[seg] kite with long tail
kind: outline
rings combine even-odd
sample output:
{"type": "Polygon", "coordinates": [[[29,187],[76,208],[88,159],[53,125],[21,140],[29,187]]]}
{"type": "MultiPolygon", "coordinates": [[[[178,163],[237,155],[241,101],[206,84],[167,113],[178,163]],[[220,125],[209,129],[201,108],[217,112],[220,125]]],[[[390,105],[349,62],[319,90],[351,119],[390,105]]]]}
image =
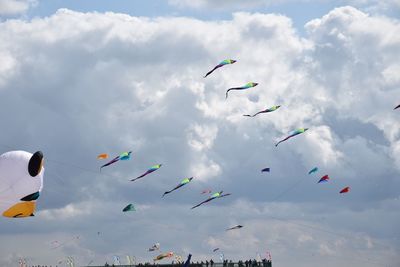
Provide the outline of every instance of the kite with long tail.
{"type": "Polygon", "coordinates": [[[228,231],[242,228],[244,226],[240,225],[236,225],[236,226],[226,229],[226,231],[228,231]]]}
{"type": "Polygon", "coordinates": [[[133,181],[134,181],[144,177],[145,176],[159,169],[162,165],[163,164],[159,164],[155,165],[149,168],[146,172],[139,176],[133,179],[130,180],[133,181]]]}
{"type": "Polygon", "coordinates": [[[259,114],[272,112],[278,109],[279,107],[280,109],[280,105],[276,105],[274,106],[258,112],[252,115],[248,115],[248,114],[242,116],[250,117],[254,117],[258,115],[259,114]]]}
{"type": "Polygon", "coordinates": [[[250,82],[241,87],[237,87],[229,88],[226,92],[226,98],[227,100],[228,96],[229,91],[234,90],[243,90],[248,89],[254,87],[258,85],[258,83],[250,82]]]}
{"type": "Polygon", "coordinates": [[[118,156],[113,159],[109,162],[100,167],[100,170],[104,167],[108,166],[114,163],[119,161],[120,160],[129,160],[131,156],[131,151],[127,152],[124,152],[122,153],[118,156]]]}
{"type": "Polygon", "coordinates": [[[222,191],[215,193],[212,195],[207,199],[196,205],[191,208],[192,209],[196,208],[200,206],[217,198],[220,198],[231,195],[230,193],[225,194],[221,194],[224,192],[222,191]]]}
{"type": "Polygon", "coordinates": [[[217,69],[226,65],[235,63],[236,61],[237,60],[228,59],[226,60],[224,60],[217,65],[204,76],[204,78],[205,78],[212,73],[217,69]]]}
{"type": "Polygon", "coordinates": [[[307,128],[300,128],[298,129],[297,129],[290,134],[290,135],[285,138],[281,140],[277,143],[275,145],[276,147],[281,143],[295,136],[303,133],[307,131],[309,129],[307,128]]]}
{"type": "Polygon", "coordinates": [[[176,187],[169,191],[164,192],[163,196],[162,197],[166,196],[165,195],[170,193],[189,183],[193,178],[194,177],[189,177],[191,178],[186,178],[181,181],[180,184],[179,183],[176,187]]]}

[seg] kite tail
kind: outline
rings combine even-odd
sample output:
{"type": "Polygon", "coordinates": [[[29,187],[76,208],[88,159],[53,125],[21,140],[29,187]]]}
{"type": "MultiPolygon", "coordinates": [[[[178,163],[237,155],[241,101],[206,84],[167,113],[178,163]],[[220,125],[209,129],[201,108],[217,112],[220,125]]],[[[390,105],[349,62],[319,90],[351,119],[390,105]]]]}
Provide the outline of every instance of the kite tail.
{"type": "Polygon", "coordinates": [[[243,115],[243,116],[250,117],[254,117],[254,116],[246,114],[247,115],[243,115]]]}
{"type": "Polygon", "coordinates": [[[226,92],[226,100],[228,97],[228,92],[232,89],[228,89],[226,92]]]}

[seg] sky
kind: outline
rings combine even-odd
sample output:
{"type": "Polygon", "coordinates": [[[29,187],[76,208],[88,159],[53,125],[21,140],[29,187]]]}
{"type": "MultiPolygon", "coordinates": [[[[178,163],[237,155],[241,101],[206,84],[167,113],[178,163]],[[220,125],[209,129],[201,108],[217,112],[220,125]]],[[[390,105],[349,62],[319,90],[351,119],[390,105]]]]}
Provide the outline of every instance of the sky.
{"type": "Polygon", "coordinates": [[[0,0],[0,54],[1,154],[11,150],[43,151],[45,158],[44,188],[38,201],[35,217],[20,219],[0,218],[0,266],[17,266],[19,257],[26,259],[29,265],[65,265],[67,257],[72,257],[78,266],[112,263],[114,255],[119,255],[123,264],[128,254],[139,262],[150,261],[158,253],[146,251],[156,242],[160,242],[162,252],[173,251],[184,258],[191,252],[193,261],[220,260],[220,252],[233,261],[271,254],[274,266],[284,267],[295,266],[400,266],[400,159],[400,111],[392,109],[400,103],[400,4],[398,0],[378,1],[370,0],[336,1],[279,0],[273,1],[251,0],[80,1],[0,0]],[[95,158],[102,152],[114,157],[124,151],[132,151],[132,158],[98,170],[105,162],[95,158]],[[208,188],[233,194],[191,210],[192,206],[207,198],[201,191],[208,188]],[[310,129],[276,147],[275,143],[296,128],[310,129]],[[163,164],[159,170],[135,182],[128,181],[156,164],[163,164]],[[236,63],[222,67],[206,78],[205,74],[223,59],[236,59],[236,63]],[[231,91],[225,100],[227,88],[241,86],[248,82],[258,82],[258,86],[244,91],[231,91]],[[194,177],[190,183],[162,198],[164,192],[173,188],[185,177],[194,177]],[[251,118],[244,116],[280,104],[279,110],[251,118]],[[135,212],[123,213],[122,209],[131,202],[137,207],[135,212]],[[318,184],[318,180],[327,173],[331,179],[328,183],[318,184]],[[239,230],[224,231],[237,224],[245,226],[239,230]],[[347,185],[352,189],[348,194],[338,194],[347,185]],[[307,171],[317,166],[319,172],[309,175],[307,171]],[[271,167],[269,174],[260,172],[265,167],[271,167]]]}

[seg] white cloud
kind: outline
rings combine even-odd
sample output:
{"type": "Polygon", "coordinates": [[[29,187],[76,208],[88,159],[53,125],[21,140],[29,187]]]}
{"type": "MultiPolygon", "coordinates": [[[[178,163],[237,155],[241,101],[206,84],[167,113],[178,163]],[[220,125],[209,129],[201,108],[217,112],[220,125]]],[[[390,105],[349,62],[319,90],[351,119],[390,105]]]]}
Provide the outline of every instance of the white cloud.
{"type": "Polygon", "coordinates": [[[11,15],[20,14],[25,12],[32,6],[37,4],[37,0],[0,0],[0,15],[11,15]]]}

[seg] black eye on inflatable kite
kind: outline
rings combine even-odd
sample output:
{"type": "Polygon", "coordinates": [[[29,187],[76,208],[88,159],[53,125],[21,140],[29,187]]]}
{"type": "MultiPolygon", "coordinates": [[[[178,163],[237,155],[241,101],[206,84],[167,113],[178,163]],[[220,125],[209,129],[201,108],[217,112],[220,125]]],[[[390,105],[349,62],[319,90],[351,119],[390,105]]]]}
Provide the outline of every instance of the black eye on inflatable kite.
{"type": "Polygon", "coordinates": [[[29,161],[28,167],[28,171],[29,173],[32,177],[36,177],[40,172],[42,167],[43,159],[43,153],[40,151],[38,151],[34,153],[29,161]]]}

